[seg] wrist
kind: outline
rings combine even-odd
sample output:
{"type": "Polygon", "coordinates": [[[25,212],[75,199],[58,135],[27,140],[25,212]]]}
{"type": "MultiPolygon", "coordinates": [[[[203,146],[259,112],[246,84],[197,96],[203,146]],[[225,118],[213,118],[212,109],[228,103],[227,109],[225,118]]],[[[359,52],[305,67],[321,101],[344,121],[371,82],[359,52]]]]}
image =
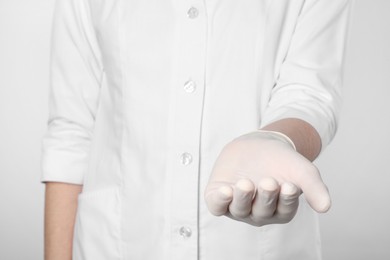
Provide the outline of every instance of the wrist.
{"type": "Polygon", "coordinates": [[[287,136],[292,140],[296,148],[296,151],[311,161],[315,160],[315,159],[319,154],[321,150],[321,139],[317,131],[308,123],[302,120],[293,118],[286,118],[274,122],[261,127],[261,130],[273,131],[285,134],[287,136]]]}
{"type": "Polygon", "coordinates": [[[297,151],[296,147],[293,141],[288,136],[283,133],[277,131],[265,130],[259,129],[254,132],[256,132],[260,133],[268,137],[268,138],[270,137],[276,139],[285,143],[289,145],[296,151],[297,151]]]}

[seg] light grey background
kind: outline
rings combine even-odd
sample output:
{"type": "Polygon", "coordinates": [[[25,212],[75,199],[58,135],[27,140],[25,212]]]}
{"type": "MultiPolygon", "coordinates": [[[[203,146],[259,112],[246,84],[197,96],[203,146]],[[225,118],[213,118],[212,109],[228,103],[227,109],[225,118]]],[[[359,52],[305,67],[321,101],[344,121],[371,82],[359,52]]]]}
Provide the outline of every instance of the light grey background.
{"type": "MultiPolygon", "coordinates": [[[[333,199],[333,206],[330,212],[321,216],[324,256],[324,260],[390,260],[390,173],[389,169],[390,155],[390,0],[357,0],[355,5],[346,64],[345,68],[344,107],[337,136],[317,162],[322,174],[330,189],[333,199]]],[[[53,0],[0,0],[0,260],[43,259],[43,212],[44,186],[39,182],[40,172],[40,148],[42,136],[46,130],[47,110],[49,41],[53,0]]]]}

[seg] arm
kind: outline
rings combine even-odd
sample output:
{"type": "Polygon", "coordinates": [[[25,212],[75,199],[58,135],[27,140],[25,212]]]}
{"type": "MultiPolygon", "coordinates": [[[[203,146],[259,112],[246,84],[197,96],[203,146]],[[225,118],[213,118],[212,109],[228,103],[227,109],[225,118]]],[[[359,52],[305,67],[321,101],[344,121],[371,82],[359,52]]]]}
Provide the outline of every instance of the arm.
{"type": "Polygon", "coordinates": [[[82,185],[77,185],[53,182],[46,183],[45,204],[45,260],[72,260],[72,250],[73,232],[77,206],[77,198],[82,189],[82,185]]]}
{"type": "Polygon", "coordinates": [[[293,142],[298,152],[311,161],[315,160],[319,154],[321,150],[321,139],[317,131],[311,125],[304,121],[299,119],[289,118],[276,121],[262,128],[264,130],[280,132],[288,136],[293,142]]]}
{"type": "Polygon", "coordinates": [[[41,181],[46,184],[45,209],[45,260],[71,259],[72,249],[73,232],[77,207],[77,197],[83,187],[85,174],[88,170],[89,155],[93,136],[96,115],[98,106],[101,80],[103,72],[100,53],[89,13],[88,1],[80,0],[57,0],[54,11],[53,20],[51,46],[50,87],[48,129],[42,140],[42,158],[41,162],[42,172],[41,181]]]}
{"type": "Polygon", "coordinates": [[[256,226],[279,223],[286,223],[293,219],[298,208],[299,197],[302,192],[310,206],[318,212],[326,212],[330,206],[330,196],[318,170],[312,162],[330,141],[335,133],[341,100],[341,76],[350,6],[352,1],[346,0],[311,0],[305,2],[290,43],[289,50],[282,64],[277,81],[272,90],[271,97],[262,117],[261,130],[248,133],[233,140],[224,147],[214,165],[205,193],[206,203],[211,213],[218,216],[223,215],[256,226]]]}

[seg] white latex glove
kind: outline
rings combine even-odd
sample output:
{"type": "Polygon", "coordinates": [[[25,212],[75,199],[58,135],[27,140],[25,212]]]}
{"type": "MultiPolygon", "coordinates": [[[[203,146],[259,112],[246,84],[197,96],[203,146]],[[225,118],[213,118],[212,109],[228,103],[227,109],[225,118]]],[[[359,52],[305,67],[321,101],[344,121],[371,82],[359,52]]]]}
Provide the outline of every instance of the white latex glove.
{"type": "Polygon", "coordinates": [[[310,206],[318,212],[326,212],[330,207],[331,203],[328,191],[320,176],[318,169],[307,159],[296,151],[293,142],[286,136],[277,132],[259,130],[236,138],[224,147],[216,161],[205,191],[205,200],[210,212],[217,216],[225,215],[235,220],[242,221],[255,226],[261,226],[269,224],[286,223],[293,219],[297,210],[300,196],[302,192],[310,206]]]}

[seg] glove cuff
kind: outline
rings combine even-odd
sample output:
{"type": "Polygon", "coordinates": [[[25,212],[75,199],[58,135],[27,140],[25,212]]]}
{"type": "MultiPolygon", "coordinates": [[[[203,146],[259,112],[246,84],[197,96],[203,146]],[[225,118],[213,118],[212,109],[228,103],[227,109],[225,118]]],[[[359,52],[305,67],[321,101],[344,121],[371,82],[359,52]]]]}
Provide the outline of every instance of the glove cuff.
{"type": "Polygon", "coordinates": [[[280,132],[275,131],[263,130],[259,129],[255,132],[260,132],[278,139],[279,140],[288,144],[296,151],[297,150],[295,145],[291,139],[286,135],[280,132]]]}

